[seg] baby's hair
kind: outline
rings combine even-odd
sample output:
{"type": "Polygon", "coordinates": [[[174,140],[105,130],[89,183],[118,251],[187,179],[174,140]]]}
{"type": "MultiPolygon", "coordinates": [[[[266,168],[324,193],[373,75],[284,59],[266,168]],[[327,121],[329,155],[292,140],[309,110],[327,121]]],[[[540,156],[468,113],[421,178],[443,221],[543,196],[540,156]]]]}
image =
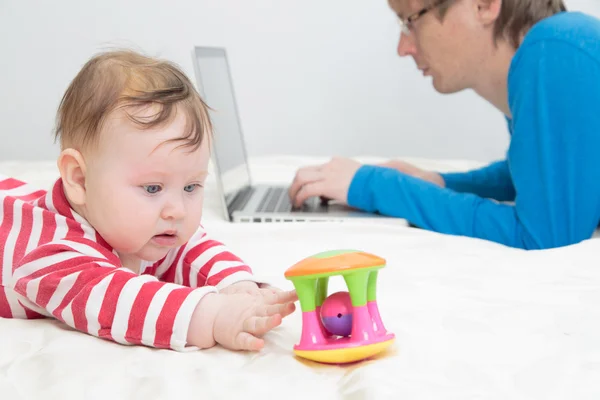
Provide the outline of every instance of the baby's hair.
{"type": "Polygon", "coordinates": [[[55,139],[60,139],[61,149],[74,148],[80,151],[96,143],[103,125],[108,115],[118,109],[122,109],[131,121],[142,129],[149,129],[170,121],[178,108],[185,113],[187,118],[186,133],[180,138],[173,140],[182,140],[185,145],[197,149],[204,138],[210,135],[212,129],[208,108],[186,75],[174,64],[168,61],[149,57],[130,50],[114,50],[97,54],[87,62],[70,84],[63,97],[58,109],[55,133],[55,139]],[[148,108],[157,112],[149,116],[145,113],[135,113],[130,111],[148,108]]]}

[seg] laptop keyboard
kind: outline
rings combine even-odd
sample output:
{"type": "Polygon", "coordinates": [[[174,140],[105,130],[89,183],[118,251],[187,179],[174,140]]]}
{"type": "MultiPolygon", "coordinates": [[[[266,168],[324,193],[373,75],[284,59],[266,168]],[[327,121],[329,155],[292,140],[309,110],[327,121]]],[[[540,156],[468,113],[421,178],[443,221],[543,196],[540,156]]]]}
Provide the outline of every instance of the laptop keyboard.
{"type": "Polygon", "coordinates": [[[245,187],[237,193],[231,203],[230,207],[235,210],[243,210],[246,205],[254,193],[255,189],[251,187],[245,187]]]}
{"type": "Polygon", "coordinates": [[[286,188],[282,187],[272,187],[267,190],[258,207],[257,212],[286,212],[292,210],[292,205],[290,201],[288,193],[286,188]]]}

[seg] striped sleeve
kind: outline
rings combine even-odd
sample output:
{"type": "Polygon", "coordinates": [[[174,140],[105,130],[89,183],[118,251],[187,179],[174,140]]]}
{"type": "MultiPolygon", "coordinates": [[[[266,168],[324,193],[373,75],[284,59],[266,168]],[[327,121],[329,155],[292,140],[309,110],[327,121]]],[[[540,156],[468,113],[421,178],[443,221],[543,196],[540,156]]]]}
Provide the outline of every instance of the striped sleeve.
{"type": "Polygon", "coordinates": [[[53,234],[51,224],[45,224],[46,229],[42,230],[42,213],[26,202],[41,198],[45,195],[46,191],[38,189],[20,180],[0,175],[0,318],[23,318],[28,319],[44,317],[44,315],[24,306],[15,296],[10,287],[11,278],[13,267],[13,260],[18,259],[33,248],[41,241],[53,234]]]}
{"type": "Polygon", "coordinates": [[[220,290],[234,283],[242,281],[250,281],[259,282],[253,275],[250,267],[237,256],[232,253],[224,244],[214,239],[201,227],[192,237],[186,245],[173,252],[158,264],[151,268],[162,280],[194,288],[201,287],[215,287],[220,290]]]}
{"type": "Polygon", "coordinates": [[[62,321],[75,329],[95,336],[127,345],[139,344],[151,347],[171,349],[180,351],[196,349],[187,346],[187,333],[194,309],[205,294],[217,291],[210,287],[196,289],[168,282],[160,282],[156,277],[149,275],[138,275],[122,267],[117,257],[94,241],[82,237],[73,239],[53,241],[39,247],[27,255],[15,267],[12,278],[13,288],[23,304],[32,309],[62,321]]]}

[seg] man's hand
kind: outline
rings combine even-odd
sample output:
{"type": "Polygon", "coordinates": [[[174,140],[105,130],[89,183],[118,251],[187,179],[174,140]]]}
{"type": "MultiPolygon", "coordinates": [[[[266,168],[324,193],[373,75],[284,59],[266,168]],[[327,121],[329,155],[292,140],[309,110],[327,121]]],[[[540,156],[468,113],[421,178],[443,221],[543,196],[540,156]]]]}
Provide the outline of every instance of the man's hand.
{"type": "Polygon", "coordinates": [[[397,160],[391,160],[377,165],[384,167],[395,169],[405,174],[427,181],[431,182],[441,187],[445,187],[445,182],[441,175],[435,172],[421,169],[409,163],[403,161],[397,160]]]}
{"type": "Polygon", "coordinates": [[[300,207],[304,201],[311,197],[319,197],[347,204],[348,191],[352,180],[361,165],[360,163],[350,159],[344,158],[334,158],[330,161],[322,165],[310,166],[302,168],[298,170],[289,190],[289,194],[292,204],[296,207],[300,207]]]}

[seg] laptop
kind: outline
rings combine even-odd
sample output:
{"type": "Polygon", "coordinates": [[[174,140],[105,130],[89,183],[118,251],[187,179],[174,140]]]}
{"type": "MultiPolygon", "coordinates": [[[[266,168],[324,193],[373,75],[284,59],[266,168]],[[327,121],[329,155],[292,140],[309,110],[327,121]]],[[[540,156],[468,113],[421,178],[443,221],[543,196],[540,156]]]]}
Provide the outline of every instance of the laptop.
{"type": "Polygon", "coordinates": [[[212,145],[212,155],[216,181],[225,217],[232,222],[299,222],[340,221],[351,218],[385,218],[377,214],[367,213],[333,202],[324,202],[319,198],[308,199],[300,208],[293,208],[288,193],[288,186],[283,185],[261,184],[254,182],[250,174],[245,143],[238,113],[227,55],[224,48],[196,46],[193,52],[193,61],[199,93],[210,108],[209,112],[213,123],[214,137],[212,145]]]}

